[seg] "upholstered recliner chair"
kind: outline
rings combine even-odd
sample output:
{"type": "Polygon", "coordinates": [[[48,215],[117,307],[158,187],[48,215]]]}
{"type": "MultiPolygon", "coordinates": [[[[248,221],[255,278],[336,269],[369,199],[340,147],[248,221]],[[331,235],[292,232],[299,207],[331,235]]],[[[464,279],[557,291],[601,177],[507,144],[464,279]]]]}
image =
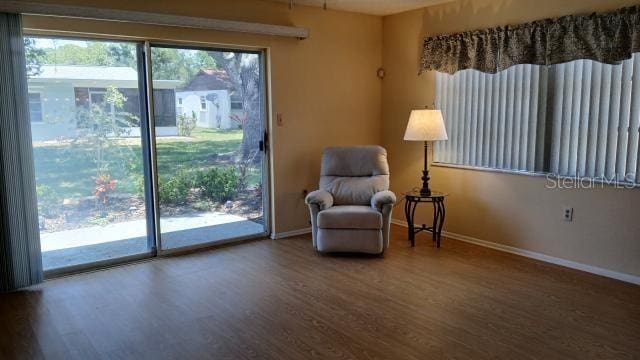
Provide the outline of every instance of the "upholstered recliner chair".
{"type": "Polygon", "coordinates": [[[356,146],[352,147],[330,147],[323,150],[319,188],[305,197],[311,213],[313,247],[320,252],[357,252],[375,254],[381,254],[389,245],[389,235],[391,212],[396,199],[395,195],[389,190],[389,172],[386,150],[379,146],[356,146]]]}

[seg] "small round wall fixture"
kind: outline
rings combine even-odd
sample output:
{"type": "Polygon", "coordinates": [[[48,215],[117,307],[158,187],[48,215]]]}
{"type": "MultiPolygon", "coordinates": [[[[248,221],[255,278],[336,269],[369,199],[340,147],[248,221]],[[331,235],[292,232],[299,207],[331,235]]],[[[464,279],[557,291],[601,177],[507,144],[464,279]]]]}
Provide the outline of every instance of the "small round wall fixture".
{"type": "Polygon", "coordinates": [[[382,68],[378,68],[377,72],[377,76],[381,79],[383,79],[385,76],[385,70],[382,68]]]}

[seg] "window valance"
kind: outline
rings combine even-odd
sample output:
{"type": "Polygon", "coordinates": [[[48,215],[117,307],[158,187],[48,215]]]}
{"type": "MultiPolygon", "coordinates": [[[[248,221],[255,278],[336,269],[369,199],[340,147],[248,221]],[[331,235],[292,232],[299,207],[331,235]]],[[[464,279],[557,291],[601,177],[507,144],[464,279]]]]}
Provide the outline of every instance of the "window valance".
{"type": "Polygon", "coordinates": [[[573,15],[541,20],[513,26],[506,26],[424,38],[420,72],[434,70],[452,74],[460,70],[473,69],[488,73],[495,73],[518,64],[551,65],[581,59],[588,59],[608,64],[618,64],[623,60],[631,58],[632,54],[640,51],[640,6],[632,6],[605,13],[594,13],[590,15],[573,15]]]}

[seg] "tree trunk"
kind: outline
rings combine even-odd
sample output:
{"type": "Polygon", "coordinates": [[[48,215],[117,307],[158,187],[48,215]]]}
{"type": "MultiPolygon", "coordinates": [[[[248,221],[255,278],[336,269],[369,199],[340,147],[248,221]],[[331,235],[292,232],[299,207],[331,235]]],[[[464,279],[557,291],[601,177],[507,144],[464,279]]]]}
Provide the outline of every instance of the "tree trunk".
{"type": "MultiPolygon", "coordinates": [[[[224,69],[227,73],[234,86],[236,95],[240,97],[242,101],[242,105],[246,118],[243,124],[243,138],[241,148],[242,160],[245,161],[253,156],[259,148],[259,143],[262,139],[262,122],[261,99],[260,69],[259,56],[256,54],[251,54],[220,52],[210,52],[210,56],[215,59],[218,67],[224,69]]],[[[254,160],[259,161],[260,157],[255,155],[254,160]]]]}
{"type": "MultiPolygon", "coordinates": [[[[262,132],[263,127],[262,124],[261,94],[259,56],[254,54],[244,54],[244,56],[251,57],[242,63],[247,64],[242,67],[241,75],[243,90],[243,109],[247,116],[245,124],[243,128],[243,158],[246,159],[251,156],[257,151],[259,151],[259,142],[263,139],[262,132]]],[[[257,161],[260,158],[256,156],[257,161]]]]}

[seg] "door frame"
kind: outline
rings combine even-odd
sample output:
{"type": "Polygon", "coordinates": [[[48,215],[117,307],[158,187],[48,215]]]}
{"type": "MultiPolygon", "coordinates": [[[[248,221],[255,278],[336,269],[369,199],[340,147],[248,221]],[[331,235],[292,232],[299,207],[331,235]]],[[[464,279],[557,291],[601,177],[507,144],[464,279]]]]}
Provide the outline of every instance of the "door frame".
{"type": "MultiPolygon", "coordinates": [[[[84,272],[98,270],[125,264],[152,259],[158,255],[155,247],[156,235],[149,232],[153,223],[150,224],[152,214],[155,214],[155,209],[149,201],[147,194],[151,189],[147,187],[147,183],[150,179],[149,173],[146,169],[148,159],[145,153],[145,127],[149,127],[146,101],[140,92],[140,130],[143,171],[143,176],[145,184],[145,216],[147,232],[147,251],[136,254],[132,254],[114,258],[109,258],[88,263],[84,263],[56,268],[43,270],[43,278],[46,280],[58,277],[84,272]]],[[[96,36],[93,34],[83,34],[77,33],[71,34],[61,33],[53,31],[23,31],[23,37],[42,38],[53,38],[67,40],[106,42],[118,42],[131,44],[136,46],[136,50],[138,73],[138,90],[143,91],[146,77],[142,71],[141,63],[146,59],[140,52],[140,48],[146,43],[143,40],[131,38],[118,37],[96,36]]]]}
{"type": "Polygon", "coordinates": [[[224,245],[268,237],[271,232],[271,183],[272,179],[271,166],[271,149],[267,145],[262,153],[262,185],[263,231],[259,233],[250,235],[233,237],[221,240],[209,241],[177,248],[162,249],[162,241],[160,219],[160,206],[158,188],[157,160],[155,130],[155,118],[153,112],[153,81],[151,47],[158,47],[191,50],[220,51],[255,54],[259,56],[260,70],[261,106],[263,142],[266,138],[266,143],[270,144],[270,102],[268,81],[269,77],[268,66],[268,48],[249,48],[226,46],[222,46],[218,44],[210,44],[170,41],[161,41],[145,40],[146,61],[147,107],[147,114],[150,130],[148,134],[152,152],[152,173],[154,210],[155,218],[156,256],[161,257],[184,253],[206,248],[213,248],[224,245]]]}
{"type": "Polygon", "coordinates": [[[108,41],[129,43],[137,46],[138,77],[141,107],[141,142],[145,188],[145,204],[148,247],[148,252],[47,270],[43,271],[45,279],[96,270],[167,256],[208,248],[212,248],[245,241],[266,238],[271,234],[273,223],[273,197],[272,193],[273,175],[273,154],[271,150],[272,137],[271,132],[272,127],[270,85],[270,52],[268,47],[240,46],[232,46],[198,41],[194,42],[178,40],[155,40],[143,37],[115,36],[100,34],[70,33],[54,31],[28,29],[24,31],[23,36],[88,41],[108,41]],[[266,145],[262,155],[263,232],[257,234],[236,237],[177,248],[163,250],[161,246],[161,235],[156,156],[155,120],[153,112],[153,82],[152,77],[151,46],[158,46],[197,50],[226,51],[257,54],[260,58],[260,72],[262,126],[266,145]]]}

